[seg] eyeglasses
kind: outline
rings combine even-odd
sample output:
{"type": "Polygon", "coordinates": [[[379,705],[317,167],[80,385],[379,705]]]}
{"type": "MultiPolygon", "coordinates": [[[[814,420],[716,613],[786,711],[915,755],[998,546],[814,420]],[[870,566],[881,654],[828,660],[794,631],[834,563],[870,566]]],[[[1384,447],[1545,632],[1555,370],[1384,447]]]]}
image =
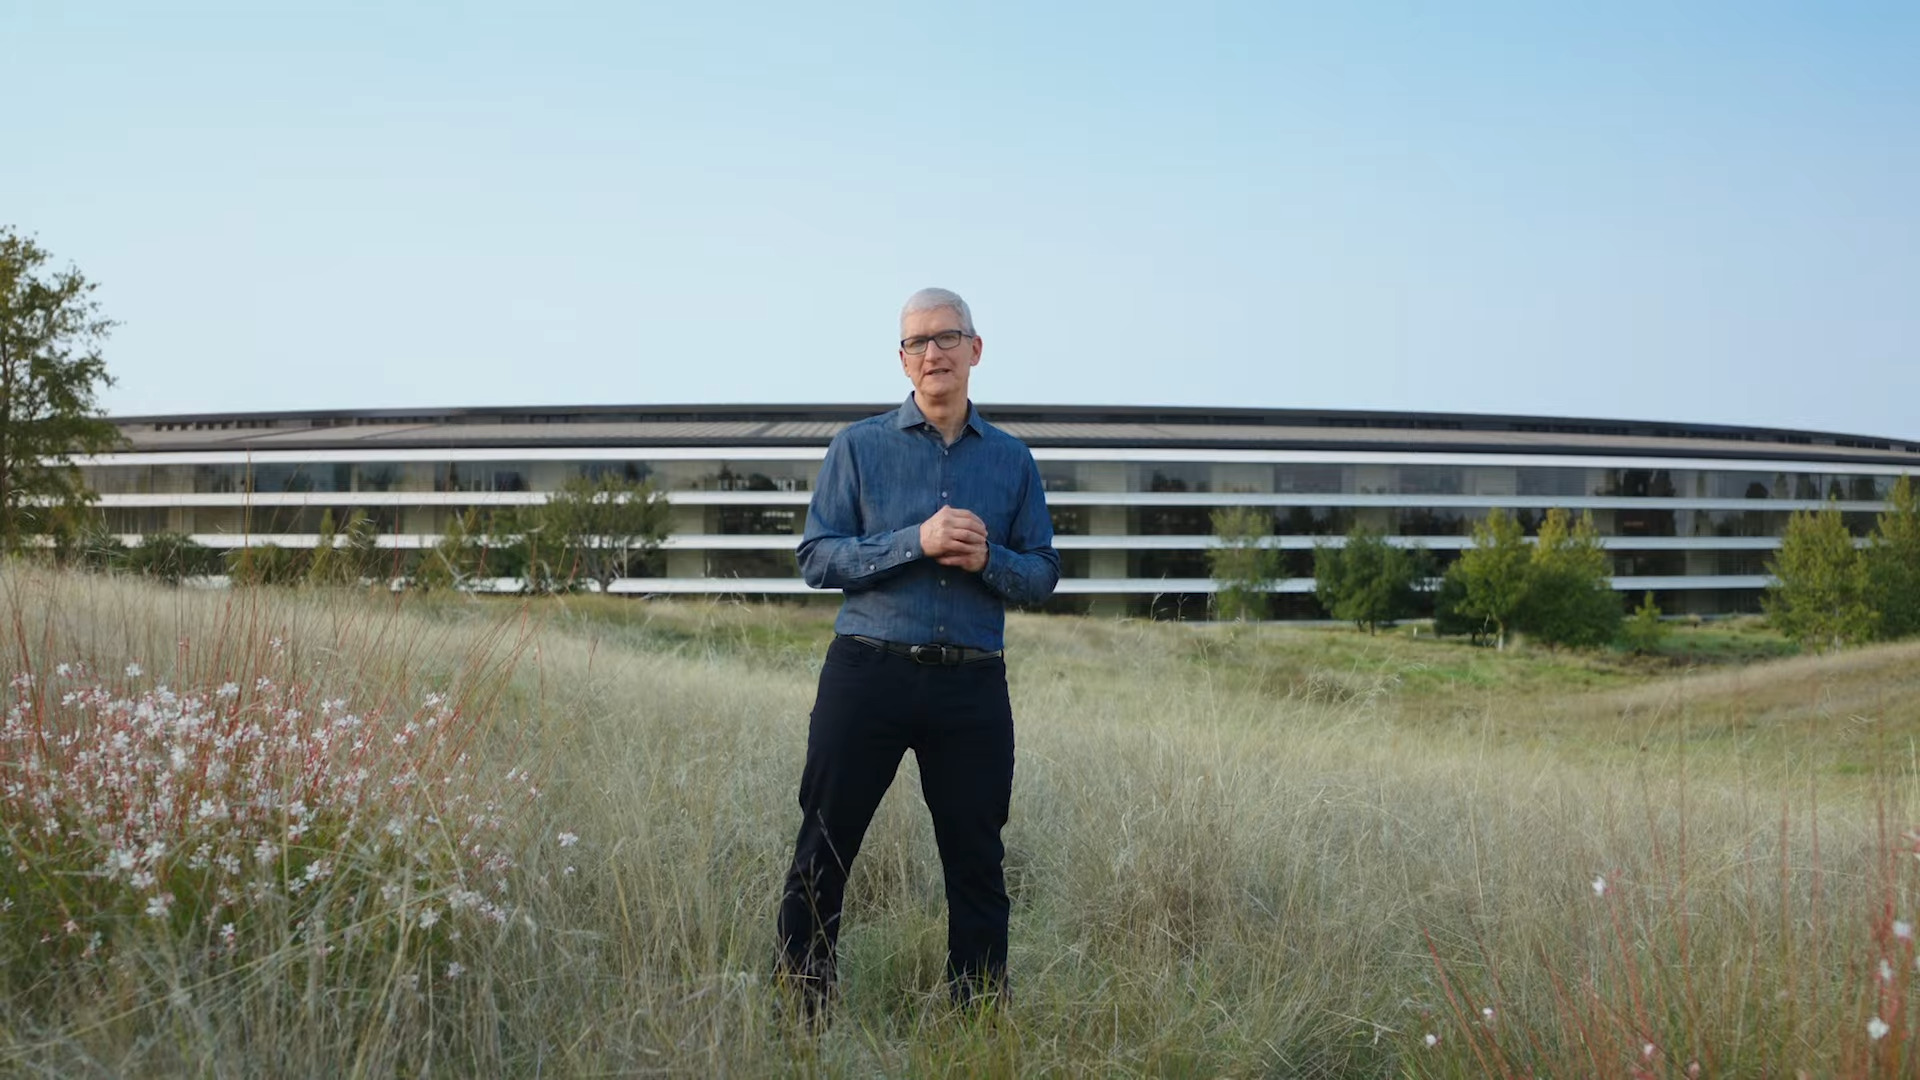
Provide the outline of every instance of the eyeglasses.
{"type": "Polygon", "coordinates": [[[959,330],[946,330],[930,335],[923,335],[906,338],[900,341],[900,347],[903,352],[914,355],[924,354],[930,342],[943,350],[949,350],[957,347],[963,339],[975,337],[973,334],[959,330]]]}

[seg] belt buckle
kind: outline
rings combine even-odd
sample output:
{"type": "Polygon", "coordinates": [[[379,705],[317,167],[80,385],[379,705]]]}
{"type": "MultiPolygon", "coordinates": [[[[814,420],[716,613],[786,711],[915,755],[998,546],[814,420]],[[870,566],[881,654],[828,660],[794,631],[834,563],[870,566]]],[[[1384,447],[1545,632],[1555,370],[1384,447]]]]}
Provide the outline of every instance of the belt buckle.
{"type": "Polygon", "coordinates": [[[959,647],[942,644],[917,644],[910,647],[909,655],[915,662],[925,665],[937,664],[950,666],[959,662],[959,647]]]}

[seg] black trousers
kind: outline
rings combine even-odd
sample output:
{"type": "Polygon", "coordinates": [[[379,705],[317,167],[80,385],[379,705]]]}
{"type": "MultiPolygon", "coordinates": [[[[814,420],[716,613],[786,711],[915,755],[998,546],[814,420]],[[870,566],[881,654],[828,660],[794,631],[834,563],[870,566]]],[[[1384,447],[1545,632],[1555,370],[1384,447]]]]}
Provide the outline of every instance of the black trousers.
{"type": "Polygon", "coordinates": [[[831,989],[846,880],[869,824],[907,749],[915,752],[941,858],[949,913],[947,974],[958,999],[1005,988],[1009,904],[1004,882],[1001,831],[1008,819],[1015,741],[1003,659],[997,658],[950,666],[929,665],[838,636],[827,653],[811,718],[806,760],[798,794],[803,820],[778,913],[781,972],[822,997],[831,989]]]}

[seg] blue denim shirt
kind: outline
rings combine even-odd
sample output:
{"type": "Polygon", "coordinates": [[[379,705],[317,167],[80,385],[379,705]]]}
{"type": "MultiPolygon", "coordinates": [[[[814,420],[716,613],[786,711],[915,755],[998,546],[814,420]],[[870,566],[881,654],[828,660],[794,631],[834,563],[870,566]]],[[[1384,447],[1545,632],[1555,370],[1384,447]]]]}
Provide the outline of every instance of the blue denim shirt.
{"type": "Polygon", "coordinates": [[[963,434],[949,447],[910,397],[898,410],[852,424],[832,440],[818,477],[798,555],[802,576],[813,588],[842,588],[844,597],[835,630],[909,644],[942,643],[989,649],[1003,648],[1005,604],[1036,605],[1051,595],[1060,574],[1041,477],[1028,448],[1018,440],[985,422],[971,405],[963,434]],[[987,524],[989,559],[980,574],[941,564],[921,552],[918,528],[944,504],[973,512],[987,524]]]}

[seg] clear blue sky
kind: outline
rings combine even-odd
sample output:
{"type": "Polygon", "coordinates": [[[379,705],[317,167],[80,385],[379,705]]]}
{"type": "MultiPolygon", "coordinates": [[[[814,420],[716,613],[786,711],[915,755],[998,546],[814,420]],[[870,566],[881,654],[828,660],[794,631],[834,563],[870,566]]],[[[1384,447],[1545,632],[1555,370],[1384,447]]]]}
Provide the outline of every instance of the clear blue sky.
{"type": "Polygon", "coordinates": [[[118,331],[109,348],[111,412],[511,404],[894,401],[908,390],[892,350],[898,305],[913,288],[938,283],[970,297],[986,346],[975,401],[1286,406],[1548,413],[1788,425],[1914,437],[1920,424],[1920,3],[1391,4],[168,4],[0,0],[7,96],[0,216],[93,278],[118,331]]]}

